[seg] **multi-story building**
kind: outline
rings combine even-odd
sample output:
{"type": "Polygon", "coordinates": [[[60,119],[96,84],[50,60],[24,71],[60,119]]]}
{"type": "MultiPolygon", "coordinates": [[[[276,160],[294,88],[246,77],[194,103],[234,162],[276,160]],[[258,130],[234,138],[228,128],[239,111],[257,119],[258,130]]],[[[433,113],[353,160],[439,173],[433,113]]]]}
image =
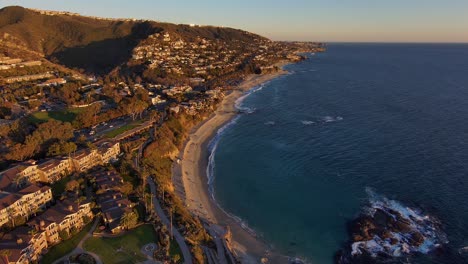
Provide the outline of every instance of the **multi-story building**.
{"type": "Polygon", "coordinates": [[[60,159],[49,159],[42,162],[38,165],[38,169],[40,176],[40,180],[43,182],[53,183],[72,172],[73,169],[71,160],[68,158],[62,158],[60,159]]]}
{"type": "Polygon", "coordinates": [[[122,229],[121,222],[122,216],[126,213],[132,212],[133,205],[119,190],[123,183],[122,177],[115,171],[102,171],[94,174],[96,183],[98,189],[97,194],[98,192],[97,202],[103,214],[104,221],[109,230],[113,233],[119,233],[122,229]]]}
{"type": "Polygon", "coordinates": [[[17,228],[1,237],[0,242],[0,249],[5,249],[9,251],[9,256],[4,258],[0,258],[0,264],[27,264],[35,262],[39,260],[41,255],[51,246],[61,241],[59,233],[61,231],[71,232],[73,227],[77,232],[85,226],[85,216],[92,220],[92,215],[90,203],[85,203],[80,205],[73,201],[66,200],[59,203],[39,216],[28,222],[28,227],[24,226],[17,228]]]}
{"type": "Polygon", "coordinates": [[[73,155],[71,157],[74,169],[74,171],[81,172],[82,172],[100,164],[101,164],[101,158],[97,150],[98,149],[83,149],[79,151],[78,151],[73,155]]]}
{"type": "Polygon", "coordinates": [[[4,225],[10,221],[14,225],[15,218],[22,217],[27,218],[36,213],[41,209],[43,209],[52,199],[52,193],[51,188],[46,186],[42,187],[39,187],[35,185],[31,185],[14,193],[5,193],[7,192],[0,193],[0,227],[4,225]]]}
{"type": "Polygon", "coordinates": [[[78,151],[74,154],[67,158],[58,158],[42,161],[38,164],[33,160],[20,163],[4,171],[0,172],[0,191],[6,191],[29,184],[39,182],[53,183],[59,180],[64,176],[74,171],[82,172],[98,165],[109,163],[117,159],[120,152],[120,144],[116,141],[104,141],[96,144],[98,145],[98,149],[83,149],[78,151]]]}
{"type": "Polygon", "coordinates": [[[28,225],[32,227],[39,232],[45,232],[48,244],[52,245],[60,242],[61,238],[59,233],[64,230],[67,234],[71,234],[73,228],[76,231],[81,230],[86,223],[86,218],[92,219],[93,215],[90,203],[86,202],[82,204],[78,204],[77,202],[69,200],[66,200],[59,202],[54,206],[50,208],[42,214],[29,221],[28,225]]]}
{"type": "Polygon", "coordinates": [[[41,254],[45,252],[48,247],[48,245],[45,232],[36,232],[27,227],[23,226],[16,229],[11,232],[6,234],[1,238],[0,243],[0,249],[4,249],[9,251],[9,257],[3,257],[0,259],[0,263],[11,264],[27,264],[32,263],[39,260],[41,254]]]}
{"type": "Polygon", "coordinates": [[[24,185],[28,183],[34,183],[39,181],[39,176],[38,167],[35,160],[30,160],[25,162],[20,163],[0,173],[0,191],[4,191],[12,184],[16,185],[16,187],[24,185]]]}
{"type": "Polygon", "coordinates": [[[104,142],[98,143],[98,151],[101,157],[102,164],[103,163],[107,163],[115,161],[120,153],[120,144],[119,142],[105,141],[104,142]]]}

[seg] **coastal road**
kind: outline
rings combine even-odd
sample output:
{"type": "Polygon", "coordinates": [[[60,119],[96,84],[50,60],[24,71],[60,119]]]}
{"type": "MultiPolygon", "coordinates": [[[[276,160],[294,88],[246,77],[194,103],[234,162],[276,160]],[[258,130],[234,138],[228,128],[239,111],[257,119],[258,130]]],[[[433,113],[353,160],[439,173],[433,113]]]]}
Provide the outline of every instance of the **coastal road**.
{"type": "MultiPolygon", "coordinates": [[[[166,226],[169,231],[170,229],[170,222],[168,218],[162,208],[159,202],[156,197],[156,187],[154,182],[152,178],[148,176],[147,181],[151,190],[154,208],[155,211],[158,216],[161,220],[162,223],[166,226]]],[[[192,264],[192,257],[189,248],[185,242],[184,238],[176,228],[173,228],[173,234],[180,248],[184,258],[184,263],[187,264],[192,264]]]]}

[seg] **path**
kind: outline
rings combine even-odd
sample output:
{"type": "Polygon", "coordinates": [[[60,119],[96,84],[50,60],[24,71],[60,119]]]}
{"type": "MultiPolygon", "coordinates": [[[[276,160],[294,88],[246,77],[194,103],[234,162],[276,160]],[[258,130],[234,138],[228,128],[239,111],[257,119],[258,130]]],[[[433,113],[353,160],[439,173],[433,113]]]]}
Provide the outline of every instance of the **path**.
{"type": "MultiPolygon", "coordinates": [[[[169,231],[170,229],[170,222],[168,218],[162,208],[159,202],[156,197],[156,187],[154,182],[152,178],[148,177],[147,181],[149,185],[151,190],[154,207],[154,209],[156,213],[161,220],[162,223],[166,226],[169,231]]],[[[182,252],[184,259],[184,263],[188,264],[192,264],[192,257],[189,249],[186,243],[184,238],[176,228],[173,228],[173,234],[182,252]]]]}
{"type": "Polygon", "coordinates": [[[70,256],[79,254],[84,253],[86,253],[94,257],[96,261],[96,264],[103,264],[103,263],[98,255],[92,252],[87,251],[83,249],[83,244],[87,239],[91,237],[94,231],[99,223],[99,217],[96,217],[96,218],[91,228],[87,233],[80,241],[77,246],[73,251],[57,260],[52,263],[56,264],[64,262],[65,263],[70,263],[68,259],[69,259],[70,256]]]}

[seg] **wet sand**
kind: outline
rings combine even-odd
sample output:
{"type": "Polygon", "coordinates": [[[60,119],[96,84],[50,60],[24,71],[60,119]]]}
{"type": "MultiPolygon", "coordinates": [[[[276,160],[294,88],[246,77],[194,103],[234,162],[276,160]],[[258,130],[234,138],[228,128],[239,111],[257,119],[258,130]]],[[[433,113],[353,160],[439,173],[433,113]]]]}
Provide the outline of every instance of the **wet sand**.
{"type": "MultiPolygon", "coordinates": [[[[188,209],[192,212],[208,222],[219,225],[224,227],[229,226],[232,233],[232,245],[235,252],[241,259],[242,263],[260,263],[262,258],[268,258],[268,263],[287,263],[287,258],[271,252],[267,244],[250,232],[243,228],[240,223],[223,211],[212,198],[209,190],[207,174],[207,170],[210,153],[208,147],[210,142],[216,134],[218,130],[235,117],[239,113],[235,107],[236,100],[243,96],[246,91],[286,73],[286,71],[280,70],[279,72],[262,75],[251,75],[234,90],[225,97],[216,110],[208,119],[192,131],[186,144],[181,154],[181,159],[179,163],[175,165],[173,171],[175,179],[181,180],[185,194],[185,202],[188,209]]],[[[283,66],[286,64],[282,64],[278,66],[283,66]]]]}

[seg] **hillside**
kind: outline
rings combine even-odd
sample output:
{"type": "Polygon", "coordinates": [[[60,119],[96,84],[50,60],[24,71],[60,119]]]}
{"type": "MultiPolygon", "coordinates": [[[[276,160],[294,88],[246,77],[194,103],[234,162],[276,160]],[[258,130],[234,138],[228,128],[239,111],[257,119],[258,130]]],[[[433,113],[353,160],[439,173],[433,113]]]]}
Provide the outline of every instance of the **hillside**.
{"type": "Polygon", "coordinates": [[[193,41],[198,38],[203,38],[209,40],[219,40],[228,42],[235,41],[249,43],[255,42],[255,40],[264,38],[244,31],[227,28],[209,27],[191,27],[187,25],[178,25],[153,21],[119,20],[101,19],[69,14],[47,14],[17,6],[13,6],[0,9],[0,47],[5,52],[12,52],[13,48],[44,57],[52,61],[70,68],[81,69],[89,73],[106,74],[116,67],[126,62],[131,58],[133,49],[143,40],[154,33],[165,32],[176,35],[188,42],[193,41]]]}

